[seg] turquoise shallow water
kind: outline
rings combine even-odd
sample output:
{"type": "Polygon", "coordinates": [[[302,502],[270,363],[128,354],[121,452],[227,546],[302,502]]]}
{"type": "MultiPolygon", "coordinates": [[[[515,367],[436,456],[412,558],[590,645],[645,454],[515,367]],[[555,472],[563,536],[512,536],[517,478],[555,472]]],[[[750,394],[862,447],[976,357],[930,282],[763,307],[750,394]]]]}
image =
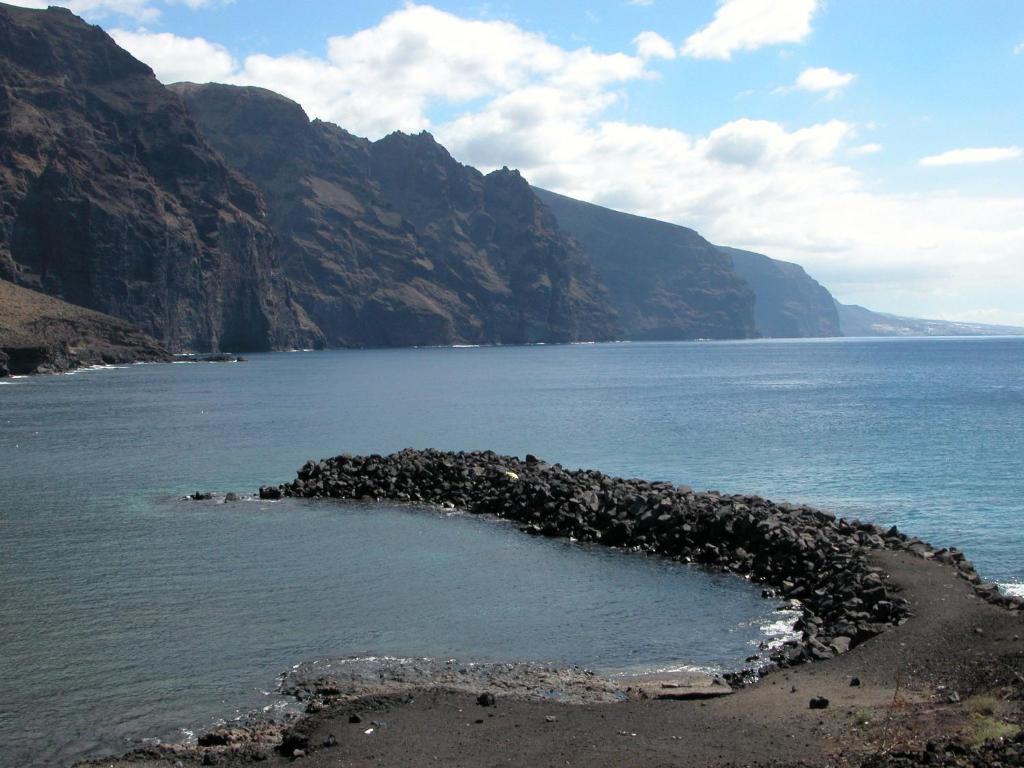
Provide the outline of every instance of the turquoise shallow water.
{"type": "Polygon", "coordinates": [[[986,576],[1008,583],[1024,582],[1024,471],[1024,339],[701,343],[300,353],[253,356],[246,364],[141,366],[0,384],[0,729],[0,764],[53,764],[130,745],[127,739],[170,735],[241,707],[267,704],[275,674],[301,660],[336,655],[387,654],[574,662],[609,670],[678,662],[722,667],[742,661],[774,615],[751,585],[650,559],[521,536],[512,526],[410,509],[287,503],[191,504],[178,498],[191,490],[252,491],[261,483],[285,481],[308,458],[345,452],[385,452],[408,446],[528,452],[568,465],[817,504],[840,514],[893,524],[935,543],[963,546],[986,576]]]}

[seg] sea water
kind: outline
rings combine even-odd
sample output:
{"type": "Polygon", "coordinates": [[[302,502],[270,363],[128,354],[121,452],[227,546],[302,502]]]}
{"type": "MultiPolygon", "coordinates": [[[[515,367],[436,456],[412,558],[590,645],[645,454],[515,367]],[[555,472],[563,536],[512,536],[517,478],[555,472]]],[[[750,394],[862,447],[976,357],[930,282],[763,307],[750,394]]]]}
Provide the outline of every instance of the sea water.
{"type": "Polygon", "coordinates": [[[53,765],[130,748],[146,738],[173,738],[249,708],[275,706],[274,676],[300,661],[339,656],[383,655],[575,663],[609,672],[687,665],[711,669],[740,667],[779,617],[753,584],[648,557],[523,536],[514,526],[425,508],[318,502],[187,502],[181,497],[194,490],[251,493],[261,484],[287,481],[308,458],[423,447],[529,453],[569,466],[815,504],[841,515],[892,525],[939,545],[961,545],[986,577],[1012,585],[1024,582],[1024,471],[1024,341],[1017,338],[598,345],[262,354],[240,364],[152,365],[17,380],[0,386],[0,757],[0,764],[53,765]]]}

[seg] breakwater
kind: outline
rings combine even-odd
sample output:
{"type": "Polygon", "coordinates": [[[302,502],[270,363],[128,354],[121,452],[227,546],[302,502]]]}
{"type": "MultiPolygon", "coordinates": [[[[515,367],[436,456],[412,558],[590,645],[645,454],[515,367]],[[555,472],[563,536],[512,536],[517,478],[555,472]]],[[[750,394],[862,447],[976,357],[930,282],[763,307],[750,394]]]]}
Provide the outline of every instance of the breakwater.
{"type": "Polygon", "coordinates": [[[983,584],[971,564],[958,549],[936,549],[893,528],[884,529],[870,523],[844,520],[811,507],[773,502],[758,496],[702,492],[664,482],[617,478],[592,470],[572,470],[528,456],[523,460],[490,452],[449,452],[409,449],[386,456],[341,456],[305,463],[292,483],[260,488],[261,499],[285,497],[387,500],[448,506],[518,522],[524,532],[644,551],[757,580],[766,586],[765,595],[799,601],[803,613],[796,626],[802,637],[774,650],[758,672],[840,654],[908,618],[911,607],[881,569],[873,565],[868,553],[878,549],[902,550],[924,558],[934,558],[958,570],[984,598],[1018,609],[1022,601],[1001,595],[995,585],[983,584]]]}

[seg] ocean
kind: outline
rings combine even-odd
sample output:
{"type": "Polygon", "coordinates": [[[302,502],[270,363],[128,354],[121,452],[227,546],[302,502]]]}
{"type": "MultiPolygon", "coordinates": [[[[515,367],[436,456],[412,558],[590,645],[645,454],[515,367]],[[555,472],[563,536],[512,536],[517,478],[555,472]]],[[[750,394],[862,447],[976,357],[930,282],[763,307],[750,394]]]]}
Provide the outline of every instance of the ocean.
{"type": "Polygon", "coordinates": [[[193,490],[253,494],[259,485],[287,481],[306,460],[343,453],[384,453],[410,446],[536,455],[569,466],[812,504],[842,515],[893,525],[938,545],[961,546],[985,577],[1019,590],[1024,581],[1024,338],[763,341],[344,351],[255,355],[238,364],[143,365],[6,381],[0,389],[0,764],[51,765],[125,750],[150,738],[176,738],[248,709],[282,706],[273,690],[277,674],[302,661],[350,655],[544,661],[585,666],[607,673],[688,666],[718,670],[737,668],[778,626],[777,606],[746,581],[636,554],[524,536],[512,525],[424,508],[358,503],[186,502],[193,490]]]}

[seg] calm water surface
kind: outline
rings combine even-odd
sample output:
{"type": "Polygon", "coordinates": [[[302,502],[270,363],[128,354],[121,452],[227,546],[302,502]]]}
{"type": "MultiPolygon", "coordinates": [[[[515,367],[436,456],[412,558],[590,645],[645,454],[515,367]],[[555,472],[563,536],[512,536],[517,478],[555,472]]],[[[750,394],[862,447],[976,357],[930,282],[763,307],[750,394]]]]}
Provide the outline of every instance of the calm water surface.
{"type": "Polygon", "coordinates": [[[1024,582],[1024,339],[964,339],[653,344],[301,353],[254,356],[245,364],[144,366],[0,384],[0,743],[0,764],[52,764],[132,746],[130,739],[173,736],[179,726],[202,727],[218,715],[269,703],[275,675],[296,662],[325,656],[379,654],[575,662],[605,670],[653,667],[675,662],[715,667],[736,666],[774,615],[752,585],[651,559],[525,537],[508,525],[407,508],[299,503],[194,504],[178,498],[193,489],[251,492],[261,483],[287,481],[306,459],[344,452],[386,452],[409,446],[533,453],[562,464],[802,502],[900,527],[935,543],[963,546],[986,576],[1007,583],[1024,582]]]}

